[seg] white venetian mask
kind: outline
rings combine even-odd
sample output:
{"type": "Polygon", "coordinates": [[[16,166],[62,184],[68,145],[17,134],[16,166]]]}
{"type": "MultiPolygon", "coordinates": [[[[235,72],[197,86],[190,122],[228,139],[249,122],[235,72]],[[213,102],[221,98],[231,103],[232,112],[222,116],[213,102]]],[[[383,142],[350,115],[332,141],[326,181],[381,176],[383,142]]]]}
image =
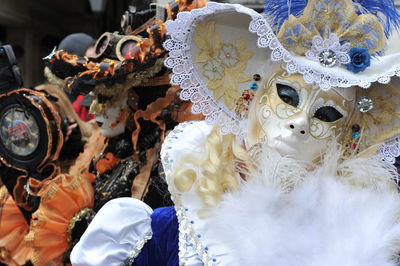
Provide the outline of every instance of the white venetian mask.
{"type": "Polygon", "coordinates": [[[94,112],[96,122],[100,128],[102,135],[109,138],[117,136],[121,134],[125,131],[126,121],[128,114],[127,98],[124,97],[119,104],[115,105],[115,107],[111,107],[102,112],[94,112]]]}
{"type": "Polygon", "coordinates": [[[319,157],[326,150],[327,142],[338,136],[342,131],[343,127],[347,126],[348,119],[354,110],[355,88],[337,89],[334,88],[328,91],[323,91],[306,84],[301,76],[297,75],[276,75],[266,83],[264,89],[259,91],[254,99],[251,107],[249,111],[249,126],[248,141],[249,147],[260,142],[265,142],[269,146],[275,149],[282,155],[288,155],[300,160],[309,162],[319,157]]]}

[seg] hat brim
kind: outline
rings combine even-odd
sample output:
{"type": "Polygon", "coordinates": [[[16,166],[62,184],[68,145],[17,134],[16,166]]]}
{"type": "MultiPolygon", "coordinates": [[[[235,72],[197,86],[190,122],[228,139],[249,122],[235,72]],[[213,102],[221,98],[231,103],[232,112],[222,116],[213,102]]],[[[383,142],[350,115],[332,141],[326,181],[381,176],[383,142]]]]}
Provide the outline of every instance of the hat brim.
{"type": "Polygon", "coordinates": [[[167,21],[166,25],[171,38],[164,43],[164,48],[170,52],[165,62],[166,66],[173,69],[173,74],[171,78],[171,83],[182,87],[181,96],[182,100],[189,100],[193,102],[192,112],[203,114],[206,118],[207,122],[220,124],[222,133],[229,133],[240,134],[240,123],[242,119],[235,114],[235,102],[243,90],[249,88],[253,74],[259,74],[262,78],[272,65],[269,63],[271,50],[259,49],[257,42],[257,35],[248,30],[251,22],[263,17],[253,10],[234,4],[222,4],[210,2],[205,8],[180,13],[175,21],[167,21]]]}

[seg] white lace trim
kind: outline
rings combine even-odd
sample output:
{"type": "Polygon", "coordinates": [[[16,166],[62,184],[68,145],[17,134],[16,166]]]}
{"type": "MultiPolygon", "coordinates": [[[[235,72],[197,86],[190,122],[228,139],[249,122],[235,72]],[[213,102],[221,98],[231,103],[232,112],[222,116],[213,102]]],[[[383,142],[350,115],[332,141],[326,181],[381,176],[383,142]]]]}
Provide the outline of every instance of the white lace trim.
{"type": "Polygon", "coordinates": [[[400,141],[395,141],[394,143],[390,144],[384,144],[378,151],[378,158],[386,162],[391,164],[395,164],[396,160],[397,159],[395,158],[400,156],[400,141]]]}
{"type": "Polygon", "coordinates": [[[180,138],[180,137],[184,131],[184,128],[195,123],[192,121],[188,121],[190,122],[184,122],[177,125],[173,130],[169,132],[164,141],[160,152],[161,161],[162,163],[164,172],[166,177],[170,175],[171,174],[173,162],[169,155],[168,151],[172,149],[173,144],[176,140],[180,138]]]}
{"type": "Polygon", "coordinates": [[[370,75],[366,78],[362,79],[350,74],[345,76],[341,75],[337,75],[333,73],[334,70],[320,66],[316,67],[300,62],[288,51],[282,46],[272,31],[265,18],[261,17],[254,20],[250,23],[250,31],[255,33],[259,36],[258,41],[258,46],[261,48],[268,48],[272,50],[271,59],[274,61],[281,61],[285,62],[285,69],[291,74],[298,73],[303,75],[305,81],[310,84],[316,83],[323,90],[328,90],[333,87],[344,87],[359,86],[363,88],[369,88],[372,82],[378,82],[387,85],[390,81],[392,76],[400,76],[400,64],[392,66],[390,70],[385,72],[372,75],[370,75]]]}
{"type": "Polygon", "coordinates": [[[237,4],[224,4],[209,2],[205,8],[192,10],[191,12],[181,12],[174,21],[167,21],[166,26],[171,38],[164,43],[164,48],[169,51],[169,57],[164,61],[165,66],[173,70],[173,74],[171,78],[171,84],[180,86],[182,89],[180,96],[182,100],[189,100],[193,103],[192,112],[196,114],[203,114],[207,123],[212,124],[216,123],[221,126],[221,132],[224,134],[233,133],[237,135],[241,134],[239,123],[240,119],[231,111],[221,104],[216,103],[213,98],[211,93],[194,69],[193,61],[189,46],[192,42],[192,36],[197,23],[201,21],[204,16],[230,11],[234,11],[247,14],[254,19],[263,17],[253,10],[249,9],[237,4]]]}
{"type": "Polygon", "coordinates": [[[137,241],[135,246],[133,250],[130,253],[127,258],[122,265],[123,266],[128,266],[132,265],[134,261],[141,251],[146,243],[146,242],[152,238],[152,232],[151,230],[147,232],[143,238],[137,241]]]}
{"type": "Polygon", "coordinates": [[[312,41],[312,48],[305,53],[306,58],[320,63],[320,53],[324,51],[329,50],[333,51],[337,58],[335,64],[331,67],[341,64],[347,64],[351,61],[350,57],[348,53],[350,49],[350,44],[351,43],[347,42],[342,45],[340,44],[339,37],[335,33],[331,33],[328,39],[324,40],[321,36],[315,36],[312,41]]]}
{"type": "Polygon", "coordinates": [[[180,97],[184,100],[190,100],[193,104],[193,113],[199,114],[203,114],[209,124],[217,124],[221,126],[221,132],[224,134],[232,133],[238,135],[243,134],[240,125],[241,119],[231,111],[226,108],[223,104],[215,102],[210,91],[207,88],[194,69],[192,56],[190,50],[194,30],[198,22],[202,21],[202,18],[208,15],[231,11],[247,14],[253,18],[249,26],[249,31],[258,34],[258,39],[257,43],[259,48],[267,48],[271,50],[271,59],[276,62],[283,62],[286,69],[291,74],[298,73],[303,75],[305,81],[310,84],[317,83],[322,90],[328,90],[333,87],[342,87],[359,86],[363,88],[369,88],[372,82],[377,82],[385,84],[389,83],[392,76],[400,76],[400,64],[392,66],[388,71],[366,77],[362,79],[352,74],[344,75],[338,75],[332,70],[316,65],[312,66],[298,60],[288,51],[282,46],[265,18],[253,10],[237,4],[225,4],[210,2],[204,8],[192,10],[191,12],[183,12],[179,13],[176,20],[166,22],[166,26],[171,38],[164,43],[164,47],[169,53],[169,57],[164,61],[165,66],[172,69],[173,73],[171,79],[171,84],[180,86],[182,89],[180,97]]]}
{"type": "Polygon", "coordinates": [[[188,246],[193,246],[193,248],[200,259],[202,261],[203,265],[210,266],[214,265],[213,259],[209,255],[206,249],[200,240],[201,235],[198,234],[196,235],[190,222],[189,219],[185,213],[186,211],[184,207],[178,206],[179,202],[175,197],[173,202],[177,203],[175,207],[178,221],[179,225],[179,263],[180,266],[186,265],[186,261],[187,249],[188,246]]]}

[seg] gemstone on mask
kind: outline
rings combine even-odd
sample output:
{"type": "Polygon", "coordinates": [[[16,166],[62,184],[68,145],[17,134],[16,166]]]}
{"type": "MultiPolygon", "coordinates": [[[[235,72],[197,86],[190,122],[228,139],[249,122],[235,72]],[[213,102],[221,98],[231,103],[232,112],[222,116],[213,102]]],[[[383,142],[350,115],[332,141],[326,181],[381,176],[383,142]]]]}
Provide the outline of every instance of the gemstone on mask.
{"type": "Polygon", "coordinates": [[[253,80],[256,81],[260,81],[261,79],[261,75],[259,74],[254,74],[253,76],[253,80]]]}
{"type": "Polygon", "coordinates": [[[254,82],[253,81],[250,85],[250,89],[254,90],[258,89],[258,84],[254,82]]]}
{"type": "Polygon", "coordinates": [[[360,132],[353,132],[352,134],[352,138],[357,139],[360,137],[360,132]]]}
{"type": "Polygon", "coordinates": [[[357,107],[360,112],[367,112],[373,109],[374,105],[372,100],[366,96],[361,96],[363,97],[358,98],[356,102],[357,107]]]}
{"type": "Polygon", "coordinates": [[[358,124],[354,124],[352,127],[352,131],[355,132],[359,132],[361,128],[358,124]]]}
{"type": "Polygon", "coordinates": [[[319,61],[322,66],[327,67],[333,67],[336,65],[337,61],[337,57],[335,52],[329,49],[328,49],[320,52],[319,57],[319,61]]]}

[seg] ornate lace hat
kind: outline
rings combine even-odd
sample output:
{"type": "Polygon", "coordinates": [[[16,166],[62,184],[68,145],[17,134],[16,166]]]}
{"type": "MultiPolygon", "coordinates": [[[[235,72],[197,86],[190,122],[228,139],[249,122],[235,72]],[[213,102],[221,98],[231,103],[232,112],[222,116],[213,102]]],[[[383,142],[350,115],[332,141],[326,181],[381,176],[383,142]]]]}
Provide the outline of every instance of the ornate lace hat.
{"type": "MultiPolygon", "coordinates": [[[[222,133],[245,134],[243,124],[246,120],[249,104],[261,80],[282,69],[289,74],[301,74],[305,82],[320,90],[328,91],[333,88],[342,88],[357,87],[356,112],[353,116],[363,131],[363,143],[366,148],[385,141],[393,145],[380,148],[389,161],[400,154],[400,149],[397,139],[400,132],[400,87],[400,50],[398,40],[398,33],[393,30],[399,25],[400,17],[392,1],[313,0],[305,1],[283,1],[273,0],[267,2],[266,13],[262,15],[248,8],[235,4],[208,3],[205,8],[180,13],[175,21],[168,21],[166,25],[170,39],[163,44],[170,53],[165,62],[166,67],[173,68],[172,83],[182,88],[181,99],[193,101],[193,112],[204,114],[208,122],[220,125],[222,133]]],[[[348,134],[353,134],[350,126],[348,134]]]]}

